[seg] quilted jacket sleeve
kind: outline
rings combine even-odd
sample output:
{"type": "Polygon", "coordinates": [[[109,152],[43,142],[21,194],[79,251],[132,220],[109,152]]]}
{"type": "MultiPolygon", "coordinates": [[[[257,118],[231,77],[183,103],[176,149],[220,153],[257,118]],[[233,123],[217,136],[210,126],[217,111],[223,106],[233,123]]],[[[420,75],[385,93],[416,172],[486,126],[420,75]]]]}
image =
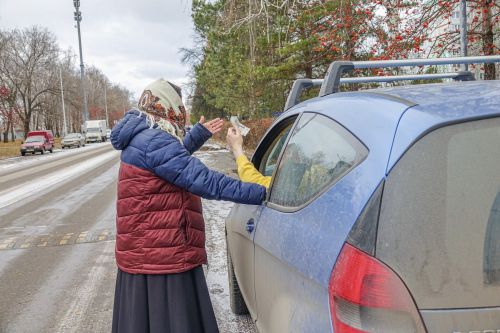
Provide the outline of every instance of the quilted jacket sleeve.
{"type": "Polygon", "coordinates": [[[193,154],[196,151],[212,136],[211,132],[198,122],[193,127],[185,136],[183,142],[185,147],[189,154],[193,154]]]}
{"type": "Polygon", "coordinates": [[[196,158],[191,156],[184,146],[176,139],[170,135],[164,132],[158,131],[151,139],[146,150],[146,163],[149,169],[161,178],[203,198],[210,199],[232,201],[238,203],[259,205],[265,198],[266,190],[263,186],[255,184],[245,183],[232,178],[228,177],[221,173],[211,170],[196,158]]]}

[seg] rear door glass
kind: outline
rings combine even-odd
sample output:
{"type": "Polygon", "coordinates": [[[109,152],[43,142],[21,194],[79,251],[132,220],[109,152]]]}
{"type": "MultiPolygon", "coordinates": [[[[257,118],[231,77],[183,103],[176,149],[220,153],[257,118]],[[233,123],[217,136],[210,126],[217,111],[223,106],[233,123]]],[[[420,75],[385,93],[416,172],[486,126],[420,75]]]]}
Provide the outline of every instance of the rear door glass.
{"type": "Polygon", "coordinates": [[[299,207],[307,203],[329,185],[339,179],[363,159],[367,154],[367,150],[350,132],[328,117],[313,113],[304,113],[298,121],[283,153],[271,190],[270,202],[283,207],[299,207]]]}
{"type": "Polygon", "coordinates": [[[377,242],[377,255],[401,276],[415,298],[417,305],[422,309],[464,308],[500,306],[500,119],[496,118],[453,125],[433,131],[409,149],[389,174],[384,190],[377,242]]]}

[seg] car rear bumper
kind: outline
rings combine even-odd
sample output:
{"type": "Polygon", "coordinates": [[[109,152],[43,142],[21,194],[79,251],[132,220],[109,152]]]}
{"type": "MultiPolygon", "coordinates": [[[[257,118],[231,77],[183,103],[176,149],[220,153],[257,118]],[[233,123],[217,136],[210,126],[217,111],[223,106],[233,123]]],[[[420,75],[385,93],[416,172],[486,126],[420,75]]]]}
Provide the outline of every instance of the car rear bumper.
{"type": "Polygon", "coordinates": [[[62,143],[61,146],[66,148],[73,147],[77,147],[83,145],[79,142],[75,142],[71,143],[62,143]]]}

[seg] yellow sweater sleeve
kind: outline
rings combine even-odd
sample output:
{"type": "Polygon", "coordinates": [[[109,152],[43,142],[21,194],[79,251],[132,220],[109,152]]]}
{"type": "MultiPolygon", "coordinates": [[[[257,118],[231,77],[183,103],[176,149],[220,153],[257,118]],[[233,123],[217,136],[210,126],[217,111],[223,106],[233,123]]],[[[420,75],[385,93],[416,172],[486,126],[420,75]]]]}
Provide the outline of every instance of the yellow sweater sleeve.
{"type": "Polygon", "coordinates": [[[245,155],[240,155],[236,160],[237,165],[238,169],[238,173],[240,180],[244,182],[255,183],[269,188],[271,181],[271,176],[263,176],[254,166],[248,159],[245,155]]]}

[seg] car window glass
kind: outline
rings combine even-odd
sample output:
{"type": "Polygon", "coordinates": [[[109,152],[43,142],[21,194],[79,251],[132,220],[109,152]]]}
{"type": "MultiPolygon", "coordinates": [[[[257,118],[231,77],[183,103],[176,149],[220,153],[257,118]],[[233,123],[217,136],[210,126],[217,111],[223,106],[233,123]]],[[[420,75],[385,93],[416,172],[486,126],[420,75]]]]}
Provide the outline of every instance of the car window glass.
{"type": "Polygon", "coordinates": [[[283,147],[289,132],[294,122],[292,122],[284,128],[276,137],[265,153],[259,168],[259,171],[265,176],[272,176],[275,168],[278,161],[279,156],[283,147]]]}
{"type": "Polygon", "coordinates": [[[40,136],[31,136],[26,139],[26,142],[42,142],[46,139],[44,137],[40,136]]]}
{"type": "Polygon", "coordinates": [[[289,140],[282,157],[271,192],[270,202],[287,207],[297,207],[306,203],[327,186],[344,175],[350,169],[367,155],[367,150],[356,138],[341,126],[332,120],[324,116],[306,112],[300,119],[289,140]]]}

